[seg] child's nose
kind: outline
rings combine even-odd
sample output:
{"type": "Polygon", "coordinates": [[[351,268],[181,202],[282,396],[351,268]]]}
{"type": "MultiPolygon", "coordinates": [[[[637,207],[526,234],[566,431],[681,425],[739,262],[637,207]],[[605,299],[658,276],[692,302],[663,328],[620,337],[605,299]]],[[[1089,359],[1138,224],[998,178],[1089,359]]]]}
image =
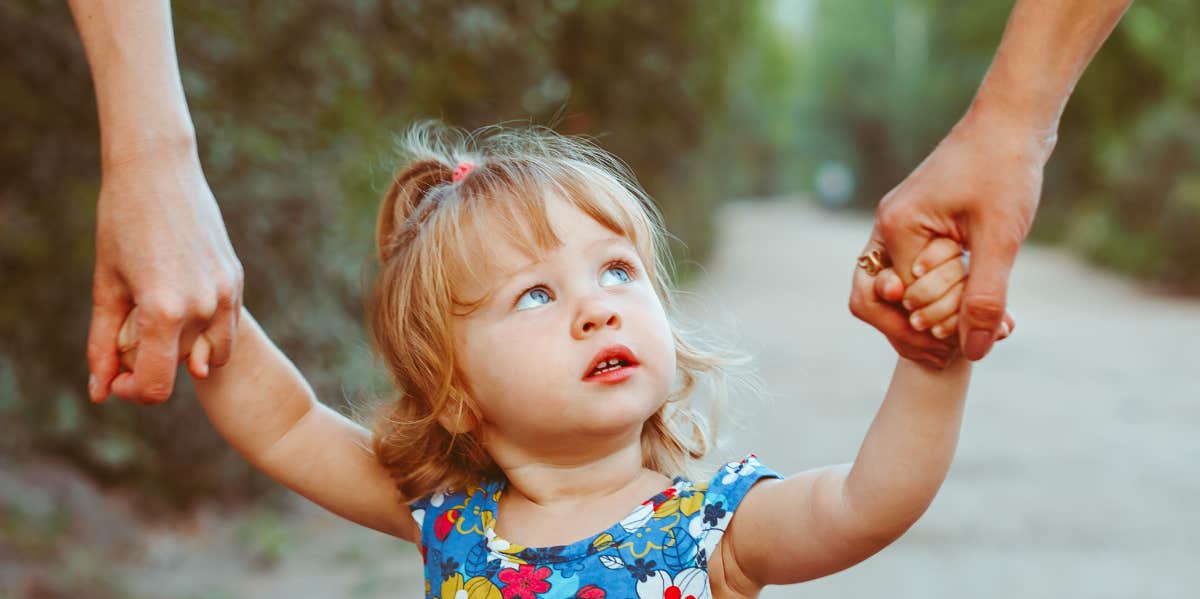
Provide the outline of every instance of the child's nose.
{"type": "Polygon", "coordinates": [[[585,338],[606,327],[620,329],[621,321],[619,314],[606,302],[596,299],[591,299],[584,302],[581,306],[572,328],[573,336],[580,339],[585,338]]]}

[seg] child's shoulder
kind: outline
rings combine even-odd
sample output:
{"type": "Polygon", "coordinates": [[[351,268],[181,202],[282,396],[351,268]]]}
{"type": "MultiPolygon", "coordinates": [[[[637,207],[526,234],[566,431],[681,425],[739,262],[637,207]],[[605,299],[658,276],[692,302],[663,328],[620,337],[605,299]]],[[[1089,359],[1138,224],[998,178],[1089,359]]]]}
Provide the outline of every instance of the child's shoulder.
{"type": "Polygon", "coordinates": [[[779,474],[761,463],[756,455],[752,453],[739,460],[731,461],[719,467],[709,480],[696,483],[693,488],[704,494],[704,505],[714,506],[715,510],[732,512],[755,484],[765,478],[782,478],[779,474]]]}
{"type": "Polygon", "coordinates": [[[441,489],[409,502],[408,507],[415,522],[421,538],[418,544],[423,550],[431,542],[445,543],[455,529],[464,534],[475,533],[485,536],[494,526],[496,508],[499,498],[500,484],[496,481],[482,481],[459,489],[441,489]]]}

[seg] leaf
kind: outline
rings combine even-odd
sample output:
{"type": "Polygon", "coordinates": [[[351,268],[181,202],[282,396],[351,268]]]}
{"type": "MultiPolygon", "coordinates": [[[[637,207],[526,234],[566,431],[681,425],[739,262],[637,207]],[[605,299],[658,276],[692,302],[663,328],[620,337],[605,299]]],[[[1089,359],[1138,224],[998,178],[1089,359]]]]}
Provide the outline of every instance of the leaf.
{"type": "Polygon", "coordinates": [[[678,571],[684,568],[691,566],[696,554],[697,544],[693,537],[681,527],[675,527],[669,531],[674,540],[662,548],[664,564],[670,571],[678,571]]]}
{"type": "Polygon", "coordinates": [[[633,512],[619,523],[626,532],[634,532],[645,524],[653,515],[653,506],[648,504],[642,504],[633,512]]]}
{"type": "Polygon", "coordinates": [[[609,569],[617,570],[624,568],[625,564],[621,557],[612,555],[601,555],[599,559],[602,565],[609,569]]]}
{"type": "Polygon", "coordinates": [[[602,533],[593,540],[592,545],[594,551],[599,552],[611,547],[614,541],[612,535],[608,533],[602,533]]]}
{"type": "Polygon", "coordinates": [[[700,510],[703,504],[704,498],[704,493],[696,492],[688,495],[680,500],[680,511],[686,516],[690,516],[700,510]]]}
{"type": "Polygon", "coordinates": [[[470,577],[482,575],[486,572],[488,552],[484,543],[478,543],[472,548],[468,554],[464,565],[466,574],[470,577]]]}

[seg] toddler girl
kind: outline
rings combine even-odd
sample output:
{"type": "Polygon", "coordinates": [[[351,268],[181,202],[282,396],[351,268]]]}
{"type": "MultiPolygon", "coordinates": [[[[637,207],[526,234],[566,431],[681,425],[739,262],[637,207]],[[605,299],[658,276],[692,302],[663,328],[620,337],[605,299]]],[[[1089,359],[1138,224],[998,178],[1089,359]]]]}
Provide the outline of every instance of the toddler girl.
{"type": "MultiPolygon", "coordinates": [[[[875,553],[902,534],[926,509],[944,478],[956,444],[970,368],[961,357],[939,371],[900,358],[883,403],[855,462],[781,477],[752,455],[695,477],[689,467],[707,451],[707,428],[687,399],[700,380],[711,379],[719,392],[730,356],[701,343],[677,323],[660,215],[619,160],[588,144],[542,131],[490,131],[472,136],[425,124],[405,137],[408,159],[385,194],[377,225],[379,274],[370,298],[370,333],[397,392],[370,432],[320,403],[303,378],[249,315],[242,313],[234,355],[226,366],[206,372],[207,346],[202,336],[188,358],[197,393],[215,427],[247,460],[281,483],[344,518],[418,544],[425,563],[425,596],[446,599],[753,597],[764,585],[794,583],[839,571],[875,553]]],[[[930,324],[953,322],[965,273],[957,243],[939,239],[921,254],[927,273],[905,292],[908,306],[930,324]]],[[[872,286],[870,277],[855,276],[855,285],[872,286]]]]}

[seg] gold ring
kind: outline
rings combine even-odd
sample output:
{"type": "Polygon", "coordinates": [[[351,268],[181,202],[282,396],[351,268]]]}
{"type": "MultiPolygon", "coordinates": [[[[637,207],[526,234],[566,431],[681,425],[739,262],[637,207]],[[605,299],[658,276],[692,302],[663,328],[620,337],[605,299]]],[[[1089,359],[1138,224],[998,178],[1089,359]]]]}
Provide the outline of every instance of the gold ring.
{"type": "Polygon", "coordinates": [[[886,267],[885,260],[882,251],[878,249],[874,249],[862,255],[857,260],[857,266],[863,269],[871,276],[875,276],[886,267]]]}

